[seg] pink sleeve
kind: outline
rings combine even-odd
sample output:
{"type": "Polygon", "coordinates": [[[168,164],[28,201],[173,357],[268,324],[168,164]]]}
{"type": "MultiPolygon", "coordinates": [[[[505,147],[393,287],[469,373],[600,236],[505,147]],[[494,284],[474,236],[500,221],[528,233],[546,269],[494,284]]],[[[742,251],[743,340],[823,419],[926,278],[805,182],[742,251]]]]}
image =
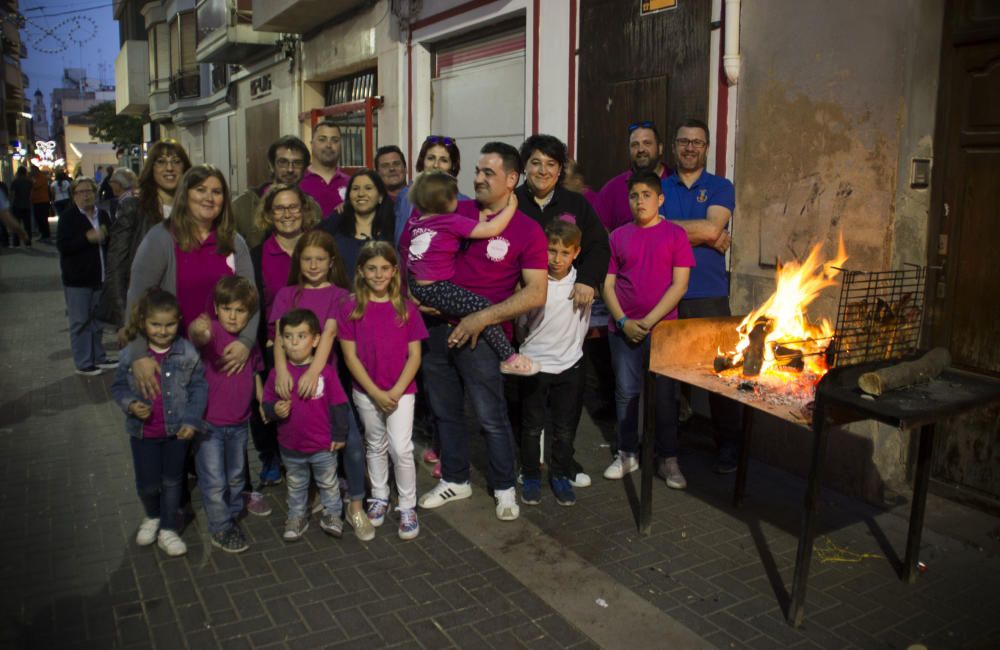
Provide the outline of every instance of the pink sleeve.
{"type": "Polygon", "coordinates": [[[681,227],[676,226],[677,230],[674,234],[673,267],[695,267],[696,263],[690,243],[686,233],[681,227]]]}
{"type": "Polygon", "coordinates": [[[350,315],[353,310],[355,304],[353,300],[347,300],[342,303],[342,306],[338,313],[337,321],[338,327],[338,339],[350,341],[356,341],[357,337],[356,329],[358,321],[350,320],[350,315]]]}
{"type": "Polygon", "coordinates": [[[291,303],[291,298],[297,287],[291,286],[287,287],[282,287],[277,293],[273,301],[270,313],[268,315],[268,324],[273,325],[289,310],[291,303]]]}
{"type": "Polygon", "coordinates": [[[619,231],[613,231],[609,238],[609,244],[611,252],[609,259],[608,270],[608,275],[617,275],[619,267],[617,259],[620,235],[618,236],[619,231]]]}
{"type": "Polygon", "coordinates": [[[419,311],[412,302],[407,301],[408,318],[407,327],[407,341],[413,341],[428,339],[428,333],[422,317],[419,311]]]}
{"type": "Polygon", "coordinates": [[[521,254],[521,269],[544,270],[548,270],[548,241],[546,236],[540,225],[531,218],[524,214],[525,222],[529,226],[526,228],[528,240],[521,254]]]}

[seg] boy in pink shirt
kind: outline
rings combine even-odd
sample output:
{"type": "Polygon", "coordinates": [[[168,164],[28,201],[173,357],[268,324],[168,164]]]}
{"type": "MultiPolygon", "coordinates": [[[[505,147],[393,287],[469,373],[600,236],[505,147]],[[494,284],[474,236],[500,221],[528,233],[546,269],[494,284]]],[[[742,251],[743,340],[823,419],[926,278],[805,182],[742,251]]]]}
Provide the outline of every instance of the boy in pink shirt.
{"type": "MultiPolygon", "coordinates": [[[[339,538],[342,534],[342,505],[337,474],[337,451],[343,447],[354,421],[345,393],[332,366],[326,364],[321,370],[315,393],[311,398],[302,398],[297,391],[292,391],[287,399],[281,399],[275,388],[276,374],[272,371],[265,385],[262,403],[268,420],[278,420],[278,440],[281,456],[285,466],[288,491],[288,514],[283,535],[284,541],[298,541],[308,527],[307,503],[310,473],[316,483],[324,510],[320,525],[322,531],[339,538]]],[[[315,314],[309,310],[293,309],[283,316],[280,323],[280,342],[284,347],[289,372],[297,386],[300,377],[308,370],[321,335],[321,327],[315,314]]]]}
{"type": "Polygon", "coordinates": [[[205,375],[208,386],[208,406],[205,414],[206,428],[194,438],[195,462],[212,544],[226,552],[239,553],[249,549],[246,537],[236,522],[244,507],[242,491],[246,480],[246,451],[252,398],[262,396],[262,383],[259,374],[264,368],[259,348],[253,346],[248,361],[238,373],[230,376],[223,371],[225,350],[239,335],[258,306],[257,291],[248,279],[232,274],[219,280],[214,289],[214,309],[217,321],[202,313],[189,326],[189,338],[199,348],[205,368],[205,375]]]}
{"type": "MultiPolygon", "coordinates": [[[[658,211],[664,200],[660,178],[653,171],[635,173],[628,181],[629,201],[634,221],[620,227],[610,235],[611,256],[603,296],[609,311],[609,338],[616,385],[616,407],[618,423],[618,454],[604,473],[606,479],[619,479],[638,468],[639,435],[638,430],[638,405],[643,377],[644,362],[649,356],[649,333],[658,322],[677,318],[677,305],[685,293],[694,258],[685,230],[661,217],[658,211]]],[[[658,375],[655,380],[657,395],[656,441],[657,471],[670,488],[683,489],[687,484],[677,462],[677,439],[676,386],[674,381],[658,375]]]]}

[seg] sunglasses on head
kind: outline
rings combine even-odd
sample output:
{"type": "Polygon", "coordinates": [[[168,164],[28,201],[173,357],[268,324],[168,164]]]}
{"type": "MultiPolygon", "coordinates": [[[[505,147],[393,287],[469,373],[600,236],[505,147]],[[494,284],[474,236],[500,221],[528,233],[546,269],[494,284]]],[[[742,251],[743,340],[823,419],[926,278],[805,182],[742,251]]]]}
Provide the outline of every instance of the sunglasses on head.
{"type": "Polygon", "coordinates": [[[431,135],[426,138],[425,142],[433,144],[439,144],[445,146],[453,146],[455,143],[455,139],[448,137],[431,135]]]}
{"type": "Polygon", "coordinates": [[[632,134],[631,133],[640,128],[645,128],[652,129],[656,128],[654,122],[646,120],[630,124],[628,127],[628,133],[632,134]]]}

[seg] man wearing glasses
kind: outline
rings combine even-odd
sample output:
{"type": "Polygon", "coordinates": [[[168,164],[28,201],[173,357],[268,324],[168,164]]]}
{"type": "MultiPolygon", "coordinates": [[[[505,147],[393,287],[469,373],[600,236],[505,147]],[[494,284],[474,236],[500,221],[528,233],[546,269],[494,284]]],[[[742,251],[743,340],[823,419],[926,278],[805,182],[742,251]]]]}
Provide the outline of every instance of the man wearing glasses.
{"type": "Polygon", "coordinates": [[[406,166],[404,154],[397,145],[380,146],[375,154],[374,161],[375,170],[385,185],[389,197],[395,201],[399,193],[406,185],[406,166]]]}
{"type": "Polygon", "coordinates": [[[310,153],[304,142],[296,136],[286,134],[270,145],[267,152],[269,168],[272,176],[271,180],[257,188],[246,191],[233,200],[232,205],[237,232],[243,236],[249,248],[253,249],[262,243],[266,234],[257,226],[255,217],[263,195],[273,183],[297,185],[301,182],[306,169],[310,162],[310,153]]]}
{"type": "Polygon", "coordinates": [[[663,145],[656,125],[651,121],[641,121],[628,125],[629,143],[630,169],[609,180],[602,188],[598,194],[595,206],[602,222],[609,232],[620,226],[632,221],[632,213],[629,204],[627,182],[632,175],[641,171],[653,171],[663,179],[667,178],[672,172],[663,162],[663,145]]]}
{"type": "MultiPolygon", "coordinates": [[[[678,129],[672,145],[677,173],[663,180],[664,201],[660,210],[661,214],[684,229],[694,252],[696,264],[691,270],[688,290],[678,306],[679,319],[730,315],[728,278],[725,256],[730,240],[727,228],[735,207],[735,192],[733,184],[726,178],[706,172],[707,149],[710,141],[708,125],[697,119],[687,119],[678,129]]],[[[730,473],[736,470],[741,437],[740,414],[736,403],[712,393],[709,401],[719,454],[715,467],[717,473],[730,473]]]]}

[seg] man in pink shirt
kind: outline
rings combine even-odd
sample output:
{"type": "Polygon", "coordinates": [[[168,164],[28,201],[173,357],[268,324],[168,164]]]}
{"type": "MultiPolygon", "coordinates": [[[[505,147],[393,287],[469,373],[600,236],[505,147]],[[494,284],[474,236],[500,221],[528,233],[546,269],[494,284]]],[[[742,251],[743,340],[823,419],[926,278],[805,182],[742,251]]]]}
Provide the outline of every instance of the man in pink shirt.
{"type": "MultiPolygon", "coordinates": [[[[437,420],[441,449],[442,481],[419,499],[419,507],[429,509],[470,496],[468,430],[463,412],[467,392],[485,437],[489,461],[488,481],[494,492],[497,518],[508,521],[519,517],[515,486],[516,474],[514,442],[504,395],[504,381],[499,370],[499,358],[487,344],[476,345],[478,336],[487,325],[502,324],[509,337],[513,318],[546,303],[548,265],[547,238],[538,223],[518,210],[507,227],[497,237],[472,241],[458,259],[452,282],[489,299],[493,306],[465,317],[453,326],[432,313],[426,316],[429,337],[421,363],[430,406],[437,420]],[[524,286],[515,292],[519,281],[524,286]]],[[[458,213],[477,220],[480,208],[487,209],[493,217],[505,207],[520,177],[521,163],[517,150],[509,144],[494,142],[482,146],[474,180],[476,201],[459,201],[458,213]]],[[[412,236],[408,230],[402,233],[398,247],[405,258],[412,236]]]]}
{"type": "Polygon", "coordinates": [[[607,182],[598,193],[594,206],[603,223],[609,232],[632,221],[632,214],[628,197],[628,181],[632,175],[641,171],[654,171],[662,180],[673,174],[672,170],[663,163],[663,145],[657,126],[651,121],[639,121],[628,126],[629,144],[630,168],[607,182]]]}
{"type": "Polygon", "coordinates": [[[339,168],[341,153],[341,129],[332,119],[325,119],[315,126],[311,141],[311,163],[305,172],[299,185],[301,189],[314,198],[320,206],[324,218],[328,218],[345,199],[350,176],[339,168]]]}

